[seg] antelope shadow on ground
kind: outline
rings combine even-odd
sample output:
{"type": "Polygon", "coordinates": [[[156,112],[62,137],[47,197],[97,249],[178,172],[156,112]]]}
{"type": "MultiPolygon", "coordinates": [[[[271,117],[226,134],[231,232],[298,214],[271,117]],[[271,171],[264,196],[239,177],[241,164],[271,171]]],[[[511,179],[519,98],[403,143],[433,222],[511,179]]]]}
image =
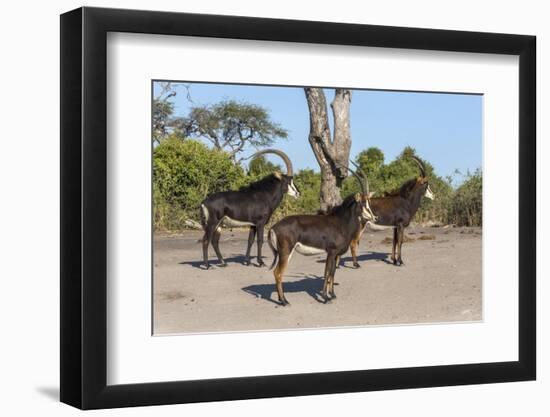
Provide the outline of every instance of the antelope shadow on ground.
{"type": "MultiPolygon", "coordinates": [[[[325,300],[321,297],[321,293],[324,281],[324,277],[312,276],[308,276],[297,281],[283,282],[283,287],[285,294],[304,292],[306,293],[315,300],[320,303],[325,303],[325,300]]],[[[254,296],[274,303],[280,305],[279,301],[273,298],[272,295],[276,296],[277,292],[275,284],[258,284],[249,286],[242,288],[243,291],[254,296]]]]}
{"type": "MultiPolygon", "coordinates": [[[[392,264],[392,262],[388,260],[389,254],[384,252],[375,252],[371,251],[371,252],[363,254],[357,256],[357,261],[359,262],[373,260],[382,261],[389,264],[392,264]]],[[[352,264],[352,256],[341,257],[340,263],[340,267],[349,268],[354,268],[352,264]]],[[[317,263],[325,263],[325,258],[317,260],[317,263]]]]}
{"type": "MultiPolygon", "coordinates": [[[[246,259],[245,255],[239,255],[225,258],[226,263],[230,264],[234,263],[243,265],[246,259]]],[[[180,265],[189,265],[195,268],[201,269],[205,269],[203,260],[185,261],[179,262],[180,265]]],[[[211,266],[219,267],[220,263],[217,259],[211,259],[209,262],[211,266]]],[[[251,256],[251,265],[257,266],[256,256],[251,256]]],[[[262,258],[266,263],[266,257],[262,256],[262,258]]]]}

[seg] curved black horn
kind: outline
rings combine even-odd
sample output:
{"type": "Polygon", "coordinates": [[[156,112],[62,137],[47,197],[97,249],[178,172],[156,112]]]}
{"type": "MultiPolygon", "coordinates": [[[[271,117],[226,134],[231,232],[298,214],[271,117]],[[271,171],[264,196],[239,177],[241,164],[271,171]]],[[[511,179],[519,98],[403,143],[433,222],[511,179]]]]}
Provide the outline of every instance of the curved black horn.
{"type": "Polygon", "coordinates": [[[411,156],[412,159],[416,162],[420,169],[422,177],[426,177],[426,172],[424,164],[420,159],[415,156],[411,156]]]}
{"type": "Polygon", "coordinates": [[[363,195],[367,195],[367,199],[368,197],[368,190],[365,189],[365,184],[361,176],[356,172],[352,170],[352,169],[337,162],[335,162],[335,164],[350,171],[356,178],[358,181],[360,185],[362,192],[363,195]]]}
{"type": "Polygon", "coordinates": [[[270,153],[277,155],[282,158],[286,166],[286,171],[287,169],[286,175],[288,176],[292,176],[293,174],[293,169],[291,161],[285,153],[279,150],[275,149],[265,149],[260,151],[259,151],[252,155],[249,159],[253,159],[263,154],[270,153]]]}
{"type": "Polygon", "coordinates": [[[368,179],[366,174],[358,164],[351,160],[350,161],[356,168],[359,172],[363,178],[364,180],[367,197],[370,197],[370,189],[368,179]]]}

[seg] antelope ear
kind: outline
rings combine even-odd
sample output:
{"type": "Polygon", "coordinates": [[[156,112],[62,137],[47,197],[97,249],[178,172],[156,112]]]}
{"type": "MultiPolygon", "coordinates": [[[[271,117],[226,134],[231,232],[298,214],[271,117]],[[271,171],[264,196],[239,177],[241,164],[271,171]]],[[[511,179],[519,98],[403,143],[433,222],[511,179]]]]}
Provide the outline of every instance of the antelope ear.
{"type": "Polygon", "coordinates": [[[372,198],[375,194],[376,192],[375,191],[371,191],[368,196],[370,198],[372,198]]]}
{"type": "Polygon", "coordinates": [[[275,171],[274,174],[275,177],[280,180],[282,179],[282,175],[279,171],[275,171]]]}
{"type": "Polygon", "coordinates": [[[360,193],[356,193],[355,196],[355,200],[358,202],[362,201],[361,200],[361,195],[360,193]]]}

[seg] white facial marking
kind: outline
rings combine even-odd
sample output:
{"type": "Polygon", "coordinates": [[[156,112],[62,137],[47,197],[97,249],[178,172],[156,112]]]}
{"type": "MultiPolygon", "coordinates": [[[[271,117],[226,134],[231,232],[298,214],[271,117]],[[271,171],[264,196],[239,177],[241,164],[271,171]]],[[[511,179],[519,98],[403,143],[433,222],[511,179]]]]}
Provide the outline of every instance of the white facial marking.
{"type": "Polygon", "coordinates": [[[432,191],[429,185],[427,186],[425,193],[425,197],[430,199],[433,200],[435,199],[435,196],[432,191]]]}
{"type": "Polygon", "coordinates": [[[368,200],[362,210],[362,216],[365,220],[376,221],[376,217],[373,213],[368,202],[368,200]]]}
{"type": "Polygon", "coordinates": [[[287,192],[291,197],[298,198],[300,194],[294,184],[292,178],[288,186],[287,192]]]}

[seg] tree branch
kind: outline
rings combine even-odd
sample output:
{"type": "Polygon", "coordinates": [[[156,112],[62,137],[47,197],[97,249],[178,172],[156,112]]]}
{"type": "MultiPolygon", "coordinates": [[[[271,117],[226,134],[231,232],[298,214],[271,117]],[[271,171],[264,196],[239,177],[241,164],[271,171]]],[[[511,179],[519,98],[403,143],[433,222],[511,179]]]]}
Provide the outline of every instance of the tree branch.
{"type": "Polygon", "coordinates": [[[326,99],[323,90],[318,88],[304,88],[305,92],[310,114],[310,127],[309,142],[320,165],[326,167],[333,158],[330,130],[328,122],[328,117],[326,99]],[[321,142],[323,145],[321,148],[321,142]]]}
{"type": "MultiPolygon", "coordinates": [[[[336,89],[334,98],[331,105],[334,121],[334,126],[333,151],[334,161],[342,165],[347,166],[351,147],[351,141],[350,120],[349,116],[351,100],[351,90],[343,89],[336,89]]],[[[346,178],[344,177],[348,174],[339,169],[341,177],[346,178]]]]}
{"type": "Polygon", "coordinates": [[[308,139],[321,169],[321,180],[320,209],[325,212],[341,203],[340,191],[342,186],[342,181],[347,175],[347,169],[351,139],[349,131],[349,111],[352,91],[343,89],[335,89],[335,99],[331,104],[335,128],[332,140],[328,122],[327,105],[323,90],[318,88],[304,88],[310,116],[310,131],[308,139]]]}

